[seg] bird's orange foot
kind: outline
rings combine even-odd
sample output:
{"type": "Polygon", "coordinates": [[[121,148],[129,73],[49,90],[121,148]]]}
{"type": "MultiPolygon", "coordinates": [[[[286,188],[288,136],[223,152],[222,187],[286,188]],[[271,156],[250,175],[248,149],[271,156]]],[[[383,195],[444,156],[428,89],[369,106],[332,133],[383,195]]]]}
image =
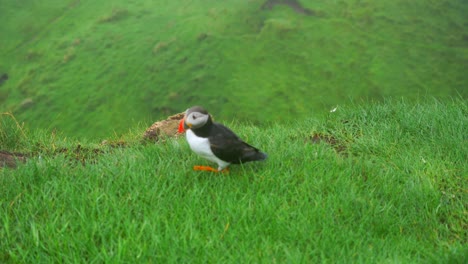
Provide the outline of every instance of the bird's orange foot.
{"type": "Polygon", "coordinates": [[[218,170],[212,167],[208,166],[195,166],[194,165],[193,170],[198,171],[205,171],[218,172],[218,170]]]}
{"type": "Polygon", "coordinates": [[[195,166],[194,165],[193,170],[198,171],[206,171],[217,172],[221,172],[225,173],[229,172],[228,168],[223,169],[222,171],[218,171],[218,170],[212,167],[208,166],[195,166]]]}

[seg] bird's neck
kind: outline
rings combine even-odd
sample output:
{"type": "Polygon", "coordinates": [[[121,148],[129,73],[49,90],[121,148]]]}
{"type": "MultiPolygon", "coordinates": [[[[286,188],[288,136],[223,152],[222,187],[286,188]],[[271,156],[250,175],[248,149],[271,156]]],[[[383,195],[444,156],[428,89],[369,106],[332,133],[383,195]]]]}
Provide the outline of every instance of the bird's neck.
{"type": "Polygon", "coordinates": [[[203,126],[199,128],[193,129],[192,130],[196,136],[197,135],[199,137],[205,137],[205,138],[209,136],[213,123],[211,116],[207,119],[207,121],[203,126]]]}

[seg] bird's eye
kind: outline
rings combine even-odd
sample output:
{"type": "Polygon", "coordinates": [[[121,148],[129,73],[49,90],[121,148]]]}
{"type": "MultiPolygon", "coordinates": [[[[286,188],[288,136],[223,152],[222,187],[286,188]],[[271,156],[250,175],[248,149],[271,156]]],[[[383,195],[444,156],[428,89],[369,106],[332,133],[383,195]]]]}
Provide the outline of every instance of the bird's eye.
{"type": "Polygon", "coordinates": [[[194,120],[197,119],[197,118],[194,114],[193,117],[194,120]]]}

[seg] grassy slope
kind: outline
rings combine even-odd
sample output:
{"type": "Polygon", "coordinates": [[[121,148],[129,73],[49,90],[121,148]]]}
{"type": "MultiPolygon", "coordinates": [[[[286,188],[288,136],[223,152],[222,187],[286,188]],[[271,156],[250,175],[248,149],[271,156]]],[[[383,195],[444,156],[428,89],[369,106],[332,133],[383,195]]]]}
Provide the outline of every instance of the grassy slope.
{"type": "Polygon", "coordinates": [[[245,118],[251,121],[282,121],[298,116],[305,116],[315,110],[329,109],[350,99],[397,97],[418,98],[424,94],[443,98],[455,96],[467,97],[467,34],[466,29],[468,6],[464,1],[423,0],[403,1],[301,1],[305,7],[316,11],[317,16],[306,16],[295,12],[287,6],[276,6],[270,10],[260,10],[263,1],[206,1],[50,1],[32,1],[0,1],[0,34],[9,36],[0,40],[0,73],[7,72],[11,78],[0,87],[0,111],[13,111],[17,118],[37,128],[57,128],[70,136],[107,137],[114,131],[121,133],[139,122],[148,122],[185,109],[193,104],[202,104],[222,118],[245,118]]]}
{"type": "Polygon", "coordinates": [[[3,140],[0,148],[43,154],[14,170],[0,169],[0,262],[124,262],[221,262],[240,263],[257,262],[300,263],[335,262],[408,263],[466,263],[468,254],[467,241],[467,137],[468,109],[465,101],[444,102],[433,101],[419,104],[392,102],[363,106],[341,107],[326,116],[294,123],[289,126],[275,125],[262,129],[255,126],[230,124],[244,139],[269,153],[269,160],[264,163],[233,167],[229,175],[217,175],[190,171],[192,166],[206,163],[191,153],[184,139],[170,140],[162,144],[137,144],[141,131],[127,135],[128,146],[124,148],[109,148],[81,141],[83,151],[75,151],[78,142],[40,133],[21,133],[9,118],[2,119],[10,131],[0,131],[2,135],[20,134],[15,139],[3,140]],[[312,135],[328,136],[333,145],[325,143],[311,144],[312,135]],[[68,153],[54,155],[46,154],[64,148],[70,149],[68,153]],[[94,148],[103,150],[96,156],[94,148]],[[84,166],[76,160],[86,160],[84,166]]]}

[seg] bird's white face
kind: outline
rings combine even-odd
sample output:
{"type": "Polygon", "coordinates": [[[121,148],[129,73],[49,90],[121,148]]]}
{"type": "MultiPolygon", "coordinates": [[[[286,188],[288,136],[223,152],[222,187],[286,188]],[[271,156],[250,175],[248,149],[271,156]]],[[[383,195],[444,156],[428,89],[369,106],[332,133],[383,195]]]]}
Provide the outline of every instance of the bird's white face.
{"type": "Polygon", "coordinates": [[[207,114],[202,113],[198,112],[188,112],[185,118],[185,125],[189,127],[189,128],[193,128],[196,129],[201,127],[205,125],[207,122],[209,118],[209,115],[207,114]]]}

